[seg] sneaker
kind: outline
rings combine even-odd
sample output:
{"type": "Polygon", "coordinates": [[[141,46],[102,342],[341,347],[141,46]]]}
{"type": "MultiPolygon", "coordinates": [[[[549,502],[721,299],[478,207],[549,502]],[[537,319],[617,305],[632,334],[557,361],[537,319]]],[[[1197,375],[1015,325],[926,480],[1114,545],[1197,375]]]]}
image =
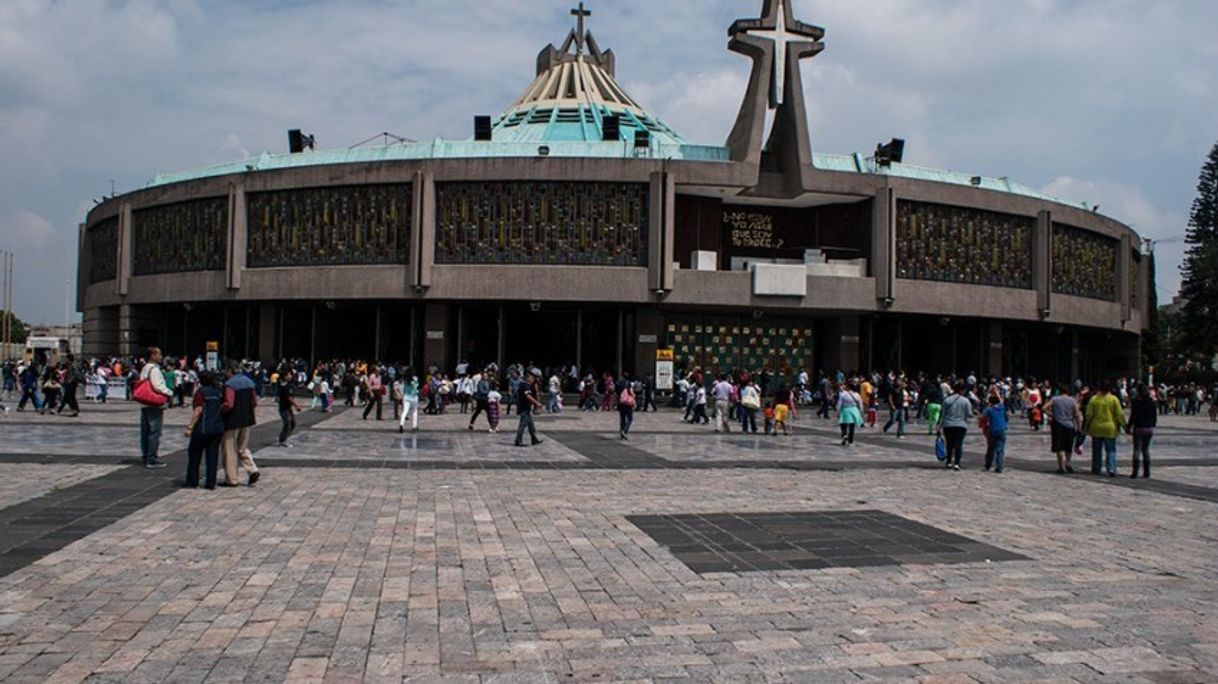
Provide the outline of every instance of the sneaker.
{"type": "Polygon", "coordinates": [[[259,481],[260,477],[260,471],[254,471],[256,472],[250,473],[248,482],[249,486],[252,486],[259,481]]]}
{"type": "Polygon", "coordinates": [[[143,467],[147,469],[156,469],[163,468],[167,466],[167,464],[159,459],[152,459],[145,462],[143,467]]]}
{"type": "Polygon", "coordinates": [[[961,470],[961,468],[958,464],[952,466],[952,469],[957,472],[961,470]]]}

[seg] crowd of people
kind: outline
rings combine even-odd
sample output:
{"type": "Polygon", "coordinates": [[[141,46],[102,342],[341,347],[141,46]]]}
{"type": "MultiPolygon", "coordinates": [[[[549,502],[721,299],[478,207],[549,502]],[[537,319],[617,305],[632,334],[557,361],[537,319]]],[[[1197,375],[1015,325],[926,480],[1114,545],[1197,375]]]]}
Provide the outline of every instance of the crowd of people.
{"type": "MultiPolygon", "coordinates": [[[[158,455],[165,409],[189,408],[187,486],[198,486],[202,466],[204,487],[239,486],[239,467],[247,470],[249,485],[261,477],[249,448],[249,429],[255,425],[258,398],[273,399],[282,424],[276,445],[287,449],[306,396],[309,408],[330,413],[338,400],[360,412],[363,420],[382,421],[390,411],[399,432],[420,431],[420,415],[469,414],[467,429],[498,433],[502,419],[517,413],[515,446],[539,445],[533,414],[561,414],[568,395],[575,395],[579,411],[618,412],[619,439],[628,440],[636,411],[658,410],[654,377],[632,378],[629,374],[595,373],[565,365],[543,371],[530,362],[509,365],[458,363],[451,374],[435,366],[420,374],[408,366],[347,359],[308,364],[304,359],[286,359],[269,366],[256,362],[230,362],[220,371],[206,369],[204,358],[166,357],[151,347],[143,358],[80,361],[70,355],[56,365],[13,362],[0,365],[0,413],[9,411],[3,399],[19,395],[16,410],[70,416],[80,415],[79,388],[88,385],[91,400],[105,404],[111,387],[120,386],[125,398],[141,402],[140,449],[145,468],[164,467],[158,455]]],[[[1012,420],[1026,421],[1031,431],[1048,430],[1059,473],[1073,473],[1072,457],[1081,455],[1087,438],[1092,440],[1092,473],[1116,476],[1116,439],[1122,430],[1133,436],[1134,475],[1150,476],[1150,446],[1159,415],[1200,415],[1208,404],[1210,420],[1218,422],[1218,388],[1195,383],[1141,384],[1131,378],[1093,386],[1078,382],[1063,385],[1036,379],[980,378],[974,373],[938,376],[890,372],[819,374],[814,381],[806,370],[782,377],[764,371],[711,374],[695,367],[679,373],[666,403],[682,411],[683,422],[714,426],[714,431],[790,435],[798,411],[815,408],[814,418],[836,421],[844,448],[854,446],[859,430],[877,430],[903,440],[912,424],[923,424],[927,433],[937,435],[944,467],[959,471],[966,434],[973,423],[986,439],[985,469],[1001,473],[1005,467],[1006,435],[1012,420]]]]}

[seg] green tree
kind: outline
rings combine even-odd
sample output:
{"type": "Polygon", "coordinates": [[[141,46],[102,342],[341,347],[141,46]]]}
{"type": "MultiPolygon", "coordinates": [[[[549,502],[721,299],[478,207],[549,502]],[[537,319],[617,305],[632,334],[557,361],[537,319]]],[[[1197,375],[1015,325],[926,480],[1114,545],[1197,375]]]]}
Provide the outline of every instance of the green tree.
{"type": "MultiPolygon", "coordinates": [[[[28,331],[26,326],[14,313],[11,318],[12,332],[12,343],[24,345],[28,336],[28,331]]],[[[0,326],[3,326],[5,311],[0,308],[0,326]]],[[[0,327],[1,332],[3,327],[0,327]]]]}
{"type": "Polygon", "coordinates": [[[1208,357],[1218,351],[1218,144],[1214,145],[1202,169],[1198,185],[1198,195],[1192,206],[1186,241],[1188,248],[1182,270],[1183,280],[1181,295],[1186,299],[1181,324],[1182,338],[1192,352],[1208,357]]]}

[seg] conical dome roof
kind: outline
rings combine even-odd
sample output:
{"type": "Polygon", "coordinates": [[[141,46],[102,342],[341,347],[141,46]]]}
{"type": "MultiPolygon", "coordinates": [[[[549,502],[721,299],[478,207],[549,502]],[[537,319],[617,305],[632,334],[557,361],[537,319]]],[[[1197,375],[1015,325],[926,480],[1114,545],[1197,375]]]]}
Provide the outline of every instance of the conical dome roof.
{"type": "Polygon", "coordinates": [[[601,51],[590,31],[581,36],[574,28],[559,49],[549,44],[538,56],[536,78],[511,107],[494,122],[493,140],[506,142],[602,141],[602,120],[609,115],[619,115],[622,140],[633,140],[635,130],[647,130],[656,141],[663,144],[683,144],[687,142],[659,119],[648,114],[622,87],[615,78],[615,59],[612,50],[601,51]]]}

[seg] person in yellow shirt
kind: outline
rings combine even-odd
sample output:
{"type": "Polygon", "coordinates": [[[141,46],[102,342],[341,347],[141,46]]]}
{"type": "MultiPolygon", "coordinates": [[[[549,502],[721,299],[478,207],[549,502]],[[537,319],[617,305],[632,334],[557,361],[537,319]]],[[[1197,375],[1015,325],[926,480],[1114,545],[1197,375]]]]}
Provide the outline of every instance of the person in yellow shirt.
{"type": "Polygon", "coordinates": [[[1101,462],[1109,477],[1115,477],[1117,468],[1116,443],[1117,437],[1126,424],[1124,413],[1119,400],[1107,387],[1101,387],[1098,392],[1087,404],[1085,415],[1085,430],[1092,440],[1092,475],[1101,475],[1101,462]]]}

